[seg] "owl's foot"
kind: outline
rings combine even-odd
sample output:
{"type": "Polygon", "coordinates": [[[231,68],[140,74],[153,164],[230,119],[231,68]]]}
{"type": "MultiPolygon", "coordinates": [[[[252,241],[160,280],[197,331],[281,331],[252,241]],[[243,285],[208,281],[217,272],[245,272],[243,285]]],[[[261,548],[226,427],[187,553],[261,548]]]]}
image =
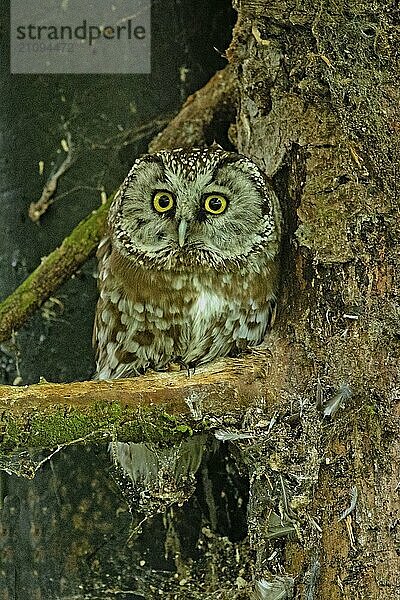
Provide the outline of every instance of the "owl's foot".
{"type": "Polygon", "coordinates": [[[188,377],[193,376],[195,374],[196,370],[196,363],[192,362],[187,365],[187,373],[188,377]],[[190,373],[190,369],[192,369],[192,373],[190,373]]]}
{"type": "Polygon", "coordinates": [[[166,370],[170,372],[177,372],[181,370],[182,369],[182,365],[178,362],[174,361],[170,361],[167,365],[166,370]]]}
{"type": "Polygon", "coordinates": [[[183,369],[187,370],[187,376],[189,377],[195,374],[196,366],[197,365],[193,362],[188,363],[184,362],[182,358],[178,356],[179,357],[174,357],[174,360],[168,363],[168,370],[171,371],[179,371],[183,369]]]}

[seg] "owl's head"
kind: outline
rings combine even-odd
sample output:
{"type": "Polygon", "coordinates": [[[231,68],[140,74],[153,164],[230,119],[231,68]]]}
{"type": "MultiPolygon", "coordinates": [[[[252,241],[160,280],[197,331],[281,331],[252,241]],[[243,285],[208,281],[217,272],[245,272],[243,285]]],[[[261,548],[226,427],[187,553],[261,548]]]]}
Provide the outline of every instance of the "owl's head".
{"type": "Polygon", "coordinates": [[[109,226],[114,249],[128,259],[158,269],[182,269],[194,267],[229,269],[244,265],[260,253],[270,260],[278,254],[280,233],[280,212],[276,197],[262,172],[253,162],[241,155],[225,151],[216,144],[209,148],[177,149],[170,151],[162,151],[137,159],[116,196],[110,209],[109,226]]]}

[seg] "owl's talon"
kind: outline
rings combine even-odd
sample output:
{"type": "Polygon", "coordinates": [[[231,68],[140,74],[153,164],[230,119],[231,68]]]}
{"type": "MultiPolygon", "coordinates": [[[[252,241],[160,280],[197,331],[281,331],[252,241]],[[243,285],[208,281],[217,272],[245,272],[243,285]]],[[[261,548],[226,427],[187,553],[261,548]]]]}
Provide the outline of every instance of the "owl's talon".
{"type": "Polygon", "coordinates": [[[186,365],[187,371],[187,376],[190,377],[194,375],[195,375],[196,369],[196,364],[192,362],[186,365]],[[192,368],[192,372],[190,371],[192,368]]]}
{"type": "Polygon", "coordinates": [[[195,369],[196,367],[194,362],[187,363],[180,357],[175,357],[174,360],[168,365],[175,365],[176,368],[179,364],[180,369],[175,368],[170,370],[176,370],[185,369],[187,372],[187,376],[189,377],[195,374],[195,369]],[[192,369],[194,370],[191,374],[190,370],[192,369]]]}

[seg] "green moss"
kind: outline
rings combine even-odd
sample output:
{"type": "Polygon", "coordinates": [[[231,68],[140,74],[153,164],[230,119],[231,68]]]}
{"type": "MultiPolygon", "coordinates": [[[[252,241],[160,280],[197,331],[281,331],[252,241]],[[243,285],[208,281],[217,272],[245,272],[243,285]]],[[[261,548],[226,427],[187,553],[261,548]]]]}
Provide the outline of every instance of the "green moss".
{"type": "Polygon", "coordinates": [[[382,430],[382,424],[376,406],[371,404],[367,404],[363,406],[361,419],[362,418],[364,427],[368,433],[371,444],[377,448],[381,448],[382,430]]]}
{"type": "Polygon", "coordinates": [[[145,410],[135,411],[124,408],[118,403],[111,403],[101,402],[94,405],[85,411],[74,409],[58,409],[50,414],[43,415],[37,412],[27,418],[23,415],[17,416],[4,413],[0,420],[0,450],[4,453],[23,448],[49,448],[77,441],[100,441],[115,436],[122,441],[149,442],[161,445],[170,445],[192,436],[194,432],[184,419],[168,414],[163,411],[145,410]]]}
{"type": "Polygon", "coordinates": [[[24,323],[27,317],[33,313],[49,296],[51,292],[71,276],[79,267],[95,250],[104,232],[108,211],[113,195],[107,202],[83,220],[77,226],[58,248],[45,258],[42,262],[14,292],[0,304],[0,341],[8,339],[13,331],[24,323]]]}
{"type": "Polygon", "coordinates": [[[125,420],[120,426],[117,431],[118,438],[124,441],[149,442],[167,446],[180,442],[181,440],[192,436],[194,432],[192,428],[181,418],[168,414],[163,411],[154,412],[154,409],[148,414],[141,412],[139,419],[136,414],[134,419],[130,421],[125,420]]]}

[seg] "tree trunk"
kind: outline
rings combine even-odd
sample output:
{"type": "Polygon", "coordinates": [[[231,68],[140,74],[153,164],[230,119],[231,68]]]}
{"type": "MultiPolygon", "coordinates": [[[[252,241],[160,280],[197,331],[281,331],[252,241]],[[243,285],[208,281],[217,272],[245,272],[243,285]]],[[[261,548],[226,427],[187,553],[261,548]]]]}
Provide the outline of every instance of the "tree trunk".
{"type": "Polygon", "coordinates": [[[400,596],[398,464],[400,455],[399,430],[399,312],[397,293],[399,219],[396,181],[399,153],[399,120],[398,27],[399,11],[384,2],[366,3],[307,2],[304,8],[295,1],[238,0],[239,19],[227,57],[236,68],[239,87],[239,108],[236,128],[233,132],[239,151],[256,161],[272,178],[284,209],[286,233],[282,257],[282,286],[279,318],[271,344],[271,366],[265,382],[265,401],[261,412],[253,415],[253,424],[270,423],[252,446],[241,442],[241,455],[251,472],[249,535],[256,552],[255,572],[260,598],[389,599],[400,596]],[[272,595],[278,589],[283,595],[272,595]]]}

